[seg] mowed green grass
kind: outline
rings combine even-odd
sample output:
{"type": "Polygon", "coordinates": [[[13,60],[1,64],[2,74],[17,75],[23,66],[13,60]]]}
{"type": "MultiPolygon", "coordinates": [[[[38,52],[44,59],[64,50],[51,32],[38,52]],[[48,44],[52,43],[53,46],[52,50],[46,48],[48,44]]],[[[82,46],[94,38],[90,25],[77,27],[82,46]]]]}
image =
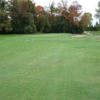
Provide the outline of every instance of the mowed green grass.
{"type": "Polygon", "coordinates": [[[81,37],[79,36],[64,34],[46,34],[42,35],[10,35],[0,36],[0,100],[100,100],[100,35],[89,35],[81,37]]]}

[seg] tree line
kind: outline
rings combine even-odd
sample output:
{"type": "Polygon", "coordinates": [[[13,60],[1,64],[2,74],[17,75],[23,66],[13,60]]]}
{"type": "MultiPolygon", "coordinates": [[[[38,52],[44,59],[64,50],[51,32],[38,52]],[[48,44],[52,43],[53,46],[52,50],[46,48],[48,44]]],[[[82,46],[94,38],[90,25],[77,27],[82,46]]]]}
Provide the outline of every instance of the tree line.
{"type": "Polygon", "coordinates": [[[80,33],[80,34],[87,30],[91,29],[92,25],[91,23],[92,19],[92,14],[88,12],[83,13],[82,9],[82,5],[81,5],[76,1],[72,2],[72,3],[69,7],[66,1],[62,0],[61,1],[56,7],[54,2],[53,2],[50,4],[47,10],[43,7],[41,6],[37,6],[30,0],[10,0],[8,1],[4,0],[0,0],[0,32],[1,34],[10,33],[24,34],[40,32],[45,33],[76,33],[74,34],[80,33]]]}

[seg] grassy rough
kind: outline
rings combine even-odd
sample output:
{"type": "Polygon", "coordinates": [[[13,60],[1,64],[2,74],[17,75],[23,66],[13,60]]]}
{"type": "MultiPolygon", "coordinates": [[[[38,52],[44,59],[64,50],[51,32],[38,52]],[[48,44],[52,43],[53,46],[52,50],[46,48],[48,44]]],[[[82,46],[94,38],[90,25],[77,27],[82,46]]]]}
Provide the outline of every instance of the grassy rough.
{"type": "Polygon", "coordinates": [[[92,35],[78,38],[71,35],[63,34],[50,34],[46,35],[10,35],[0,36],[0,100],[100,100],[100,40],[96,38],[98,37],[96,35],[92,35]]]}

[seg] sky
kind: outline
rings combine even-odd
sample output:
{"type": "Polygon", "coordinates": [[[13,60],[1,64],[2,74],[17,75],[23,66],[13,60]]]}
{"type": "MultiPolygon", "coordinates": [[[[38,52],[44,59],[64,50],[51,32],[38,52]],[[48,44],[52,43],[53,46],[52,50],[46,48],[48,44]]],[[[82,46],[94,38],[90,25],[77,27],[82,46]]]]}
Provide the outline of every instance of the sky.
{"type": "MultiPolygon", "coordinates": [[[[65,0],[67,1],[69,5],[74,1],[76,1],[80,4],[82,5],[83,11],[84,12],[88,12],[92,13],[94,21],[93,22],[95,25],[96,19],[94,18],[95,10],[97,7],[98,1],[100,1],[100,0],[65,0]]],[[[48,5],[52,2],[56,2],[54,3],[56,4],[62,0],[32,0],[38,5],[45,6],[50,6],[48,5]]]]}

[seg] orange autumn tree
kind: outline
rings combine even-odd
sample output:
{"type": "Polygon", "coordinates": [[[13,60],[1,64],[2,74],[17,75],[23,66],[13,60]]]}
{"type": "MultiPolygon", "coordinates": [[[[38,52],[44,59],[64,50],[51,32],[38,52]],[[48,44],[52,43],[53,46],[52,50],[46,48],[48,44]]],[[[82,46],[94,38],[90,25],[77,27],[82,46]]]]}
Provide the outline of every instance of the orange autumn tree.
{"type": "Polygon", "coordinates": [[[64,17],[67,24],[66,28],[67,26],[68,28],[68,32],[75,33],[83,33],[86,28],[86,26],[87,28],[90,23],[91,23],[92,17],[91,13],[84,13],[83,15],[82,6],[76,1],[75,1],[68,7],[67,3],[62,0],[62,7],[59,7],[63,9],[61,9],[62,13],[63,18],[64,17]]]}
{"type": "Polygon", "coordinates": [[[68,23],[68,28],[69,26],[68,30],[69,28],[69,32],[74,33],[80,33],[81,32],[82,33],[83,32],[81,28],[80,27],[80,23],[79,25],[81,18],[82,10],[82,6],[80,4],[79,5],[77,1],[74,1],[71,5],[70,7],[65,7],[67,6],[62,7],[65,9],[62,11],[62,16],[65,18],[67,23],[68,23]]]}
{"type": "Polygon", "coordinates": [[[80,26],[84,29],[87,29],[85,28],[89,27],[89,25],[91,25],[92,18],[92,14],[88,12],[86,13],[84,13],[82,17],[80,22],[80,26]]]}

